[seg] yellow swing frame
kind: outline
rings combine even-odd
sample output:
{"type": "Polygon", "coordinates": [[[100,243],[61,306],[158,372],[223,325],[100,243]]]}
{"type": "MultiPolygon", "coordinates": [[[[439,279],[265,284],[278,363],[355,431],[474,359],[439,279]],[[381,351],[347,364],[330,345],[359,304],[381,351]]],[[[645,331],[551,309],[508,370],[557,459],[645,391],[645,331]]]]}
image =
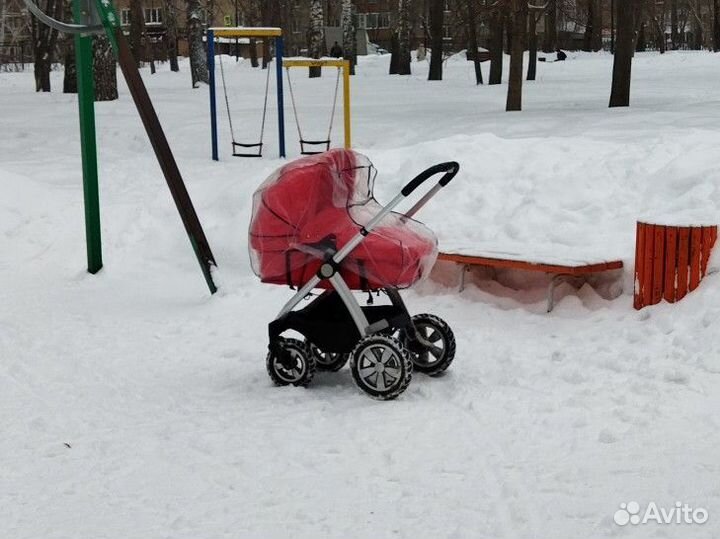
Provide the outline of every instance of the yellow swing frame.
{"type": "Polygon", "coordinates": [[[344,146],[347,150],[351,148],[351,118],[350,95],[350,61],[342,59],[283,59],[282,64],[284,68],[311,67],[334,67],[342,69],[343,73],[343,108],[344,130],[344,146]]]}

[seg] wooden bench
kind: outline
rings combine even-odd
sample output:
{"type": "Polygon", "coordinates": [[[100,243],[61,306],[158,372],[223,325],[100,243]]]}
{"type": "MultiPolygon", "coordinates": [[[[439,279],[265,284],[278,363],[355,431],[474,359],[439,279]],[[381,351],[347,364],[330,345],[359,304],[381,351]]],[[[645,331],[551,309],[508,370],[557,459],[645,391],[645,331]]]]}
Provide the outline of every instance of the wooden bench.
{"type": "Polygon", "coordinates": [[[462,265],[460,284],[460,292],[465,288],[465,274],[472,266],[512,269],[546,273],[552,275],[547,294],[547,312],[551,312],[554,307],[554,293],[556,285],[562,280],[575,279],[581,279],[584,283],[589,275],[601,272],[623,268],[623,262],[619,260],[596,261],[563,259],[550,256],[546,257],[535,257],[531,260],[516,253],[498,253],[490,252],[474,255],[446,251],[439,254],[438,260],[458,263],[462,265]]]}

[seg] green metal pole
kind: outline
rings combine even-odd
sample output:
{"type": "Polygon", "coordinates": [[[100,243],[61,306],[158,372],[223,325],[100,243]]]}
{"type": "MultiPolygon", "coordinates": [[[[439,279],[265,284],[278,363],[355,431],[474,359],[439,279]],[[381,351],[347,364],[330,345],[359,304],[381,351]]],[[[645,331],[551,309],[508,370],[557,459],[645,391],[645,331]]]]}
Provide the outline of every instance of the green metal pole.
{"type": "MultiPolygon", "coordinates": [[[[80,127],[81,152],[82,164],[88,273],[95,274],[103,267],[102,256],[99,199],[97,156],[94,106],[95,96],[93,76],[93,63],[92,36],[75,35],[75,41],[77,72],[77,81],[80,127]]],[[[90,4],[85,0],[73,0],[73,12],[75,22],[79,24],[87,24],[90,16],[90,4]]]]}

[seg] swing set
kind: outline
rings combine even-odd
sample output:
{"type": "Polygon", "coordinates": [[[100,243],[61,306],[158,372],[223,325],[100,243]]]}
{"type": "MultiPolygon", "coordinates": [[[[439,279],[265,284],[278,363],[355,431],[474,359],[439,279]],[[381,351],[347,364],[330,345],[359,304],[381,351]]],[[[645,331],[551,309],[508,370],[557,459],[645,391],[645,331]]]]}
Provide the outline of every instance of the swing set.
{"type": "MultiPolygon", "coordinates": [[[[260,38],[273,38],[275,43],[275,60],[276,97],[278,114],[278,145],[280,158],[286,157],[283,77],[282,69],[285,68],[301,153],[305,155],[317,154],[330,149],[332,133],[342,73],[343,89],[344,145],[348,150],[351,146],[350,100],[350,65],[347,60],[337,59],[283,59],[283,43],[282,30],[278,28],[223,27],[207,29],[207,46],[209,77],[212,160],[219,161],[219,153],[215,69],[216,61],[215,48],[217,39],[260,38]],[[304,136],[300,121],[290,70],[296,67],[335,67],[337,71],[331,113],[325,138],[319,139],[311,139],[304,136]]],[[[266,76],[259,137],[257,141],[240,141],[236,136],[236,125],[233,121],[222,55],[218,55],[221,82],[231,137],[232,155],[236,157],[262,157],[270,89],[270,68],[266,72],[266,76]]]]}

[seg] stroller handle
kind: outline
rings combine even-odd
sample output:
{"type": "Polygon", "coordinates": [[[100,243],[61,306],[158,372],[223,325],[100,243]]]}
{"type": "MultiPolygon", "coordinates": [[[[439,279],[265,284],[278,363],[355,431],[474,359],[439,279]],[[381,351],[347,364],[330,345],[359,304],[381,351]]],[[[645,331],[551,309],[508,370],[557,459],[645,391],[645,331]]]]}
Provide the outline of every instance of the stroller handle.
{"type": "Polygon", "coordinates": [[[446,186],[457,174],[460,168],[458,162],[453,161],[433,165],[418,175],[404,186],[401,192],[404,197],[408,196],[423,183],[437,174],[441,173],[445,173],[438,183],[442,187],[446,186]]]}

